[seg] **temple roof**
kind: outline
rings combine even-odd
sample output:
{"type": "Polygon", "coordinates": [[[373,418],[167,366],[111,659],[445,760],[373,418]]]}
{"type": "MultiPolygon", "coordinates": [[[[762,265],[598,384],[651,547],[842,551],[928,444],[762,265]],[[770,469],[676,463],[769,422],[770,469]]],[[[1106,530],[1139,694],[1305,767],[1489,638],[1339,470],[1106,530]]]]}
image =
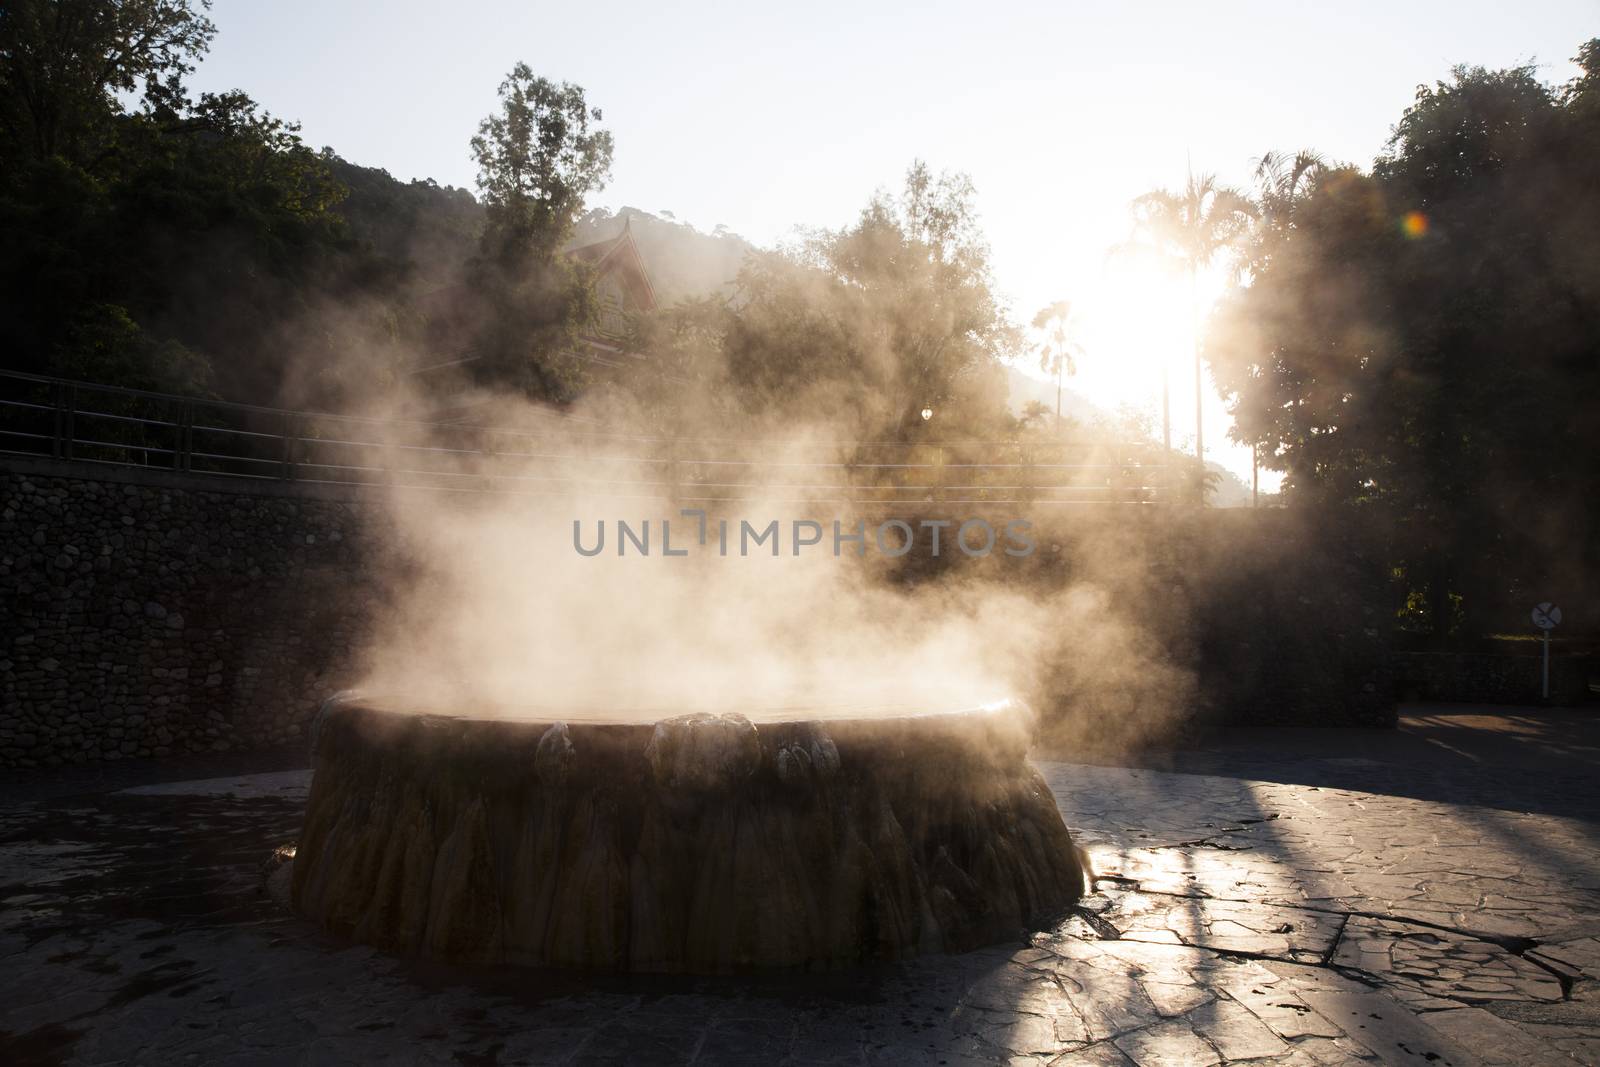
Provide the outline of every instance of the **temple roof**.
{"type": "Polygon", "coordinates": [[[628,289],[634,303],[639,310],[648,311],[656,307],[656,295],[636,244],[632,238],[630,225],[625,222],[624,229],[617,237],[569,249],[566,254],[574,260],[590,264],[600,273],[615,273],[628,289]]]}

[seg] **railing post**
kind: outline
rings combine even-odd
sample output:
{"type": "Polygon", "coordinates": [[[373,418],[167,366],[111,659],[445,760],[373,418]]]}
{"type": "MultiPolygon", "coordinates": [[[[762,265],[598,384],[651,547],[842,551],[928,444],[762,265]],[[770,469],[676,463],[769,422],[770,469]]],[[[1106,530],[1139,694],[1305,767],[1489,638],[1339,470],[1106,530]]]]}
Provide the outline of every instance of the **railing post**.
{"type": "Polygon", "coordinates": [[[59,383],[51,383],[49,391],[53,410],[52,422],[51,453],[53,458],[59,459],[63,457],[64,429],[64,387],[59,383]]]}
{"type": "Polygon", "coordinates": [[[936,466],[934,498],[937,503],[945,503],[945,450],[942,445],[936,447],[936,455],[935,460],[936,466]]]}
{"type": "Polygon", "coordinates": [[[188,472],[191,468],[193,409],[192,402],[185,401],[180,404],[177,421],[173,462],[174,469],[181,472],[188,472]]]}
{"type": "Polygon", "coordinates": [[[75,432],[75,412],[77,391],[75,385],[67,384],[62,391],[64,402],[62,412],[61,457],[71,460],[74,452],[73,443],[75,432]]]}
{"type": "Polygon", "coordinates": [[[291,413],[285,412],[282,419],[282,438],[283,442],[282,457],[282,470],[281,477],[285,480],[293,480],[294,474],[294,458],[291,413]]]}

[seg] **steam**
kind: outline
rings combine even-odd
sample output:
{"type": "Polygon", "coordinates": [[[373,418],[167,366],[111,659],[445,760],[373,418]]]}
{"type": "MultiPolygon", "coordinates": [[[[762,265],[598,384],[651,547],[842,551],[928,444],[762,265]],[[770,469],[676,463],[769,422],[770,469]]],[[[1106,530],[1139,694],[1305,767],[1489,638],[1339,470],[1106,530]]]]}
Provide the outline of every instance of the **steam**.
{"type": "MultiPolygon", "coordinates": [[[[869,522],[865,557],[851,544],[835,557],[831,522],[818,503],[798,509],[793,498],[743,501],[738,507],[710,510],[706,544],[700,544],[700,522],[663,497],[485,494],[444,502],[427,493],[398,490],[389,499],[392,529],[417,567],[397,587],[369,658],[368,686],[424,707],[510,716],[531,708],[640,715],[706,710],[912,705],[922,710],[972,706],[1006,696],[1042,620],[1042,606],[1019,592],[1001,593],[972,583],[937,583],[902,591],[882,582],[869,520],[857,519],[835,509],[841,523],[869,522]],[[741,554],[741,521],[760,529],[779,521],[779,554],[769,544],[741,554]],[[815,515],[827,531],[822,543],[798,550],[789,534],[800,517],[815,515]],[[648,532],[650,555],[619,541],[617,523],[648,532]],[[574,523],[590,549],[603,528],[605,549],[592,557],[579,554],[574,543],[574,523]],[[732,532],[728,555],[720,554],[716,529],[724,522],[732,532]],[[664,556],[662,540],[669,523],[674,549],[688,556],[664,556]]],[[[579,440],[549,441],[540,452],[579,453],[579,440]]],[[[531,460],[521,475],[551,479],[555,466],[531,460]]]]}
{"type": "MultiPolygon", "coordinates": [[[[644,366],[619,386],[592,386],[572,409],[559,413],[505,394],[428,397],[414,384],[364,391],[358,413],[394,427],[385,463],[438,471],[437,489],[389,488],[374,526],[385,592],[369,621],[357,684],[397,710],[489,717],[648,718],[705,710],[766,714],[793,708],[813,715],[956,710],[1017,697],[1038,713],[1044,743],[1057,754],[1136,745],[1162,737],[1192,705],[1195,680],[1172,660],[1184,629],[1149,605],[1168,603],[1170,582],[1127,511],[1116,509],[941,508],[900,494],[903,504],[858,507],[842,502],[819,458],[841,459],[840,442],[860,441],[886,419],[866,384],[820,381],[802,393],[803,374],[764,392],[746,382],[752,373],[692,331],[673,353],[694,368],[694,383],[650,378],[644,366]],[[888,518],[916,524],[929,516],[986,519],[999,531],[1013,518],[1032,521],[1033,555],[968,558],[946,540],[940,559],[930,559],[925,538],[905,558],[885,558],[870,531],[888,518]],[[712,526],[780,523],[781,551],[721,552],[698,542],[697,522],[680,509],[699,506],[712,526]],[[796,519],[868,529],[865,553],[833,552],[830,536],[795,555],[789,533],[796,519]],[[651,553],[617,553],[617,521],[651,529],[651,553]],[[574,522],[590,545],[602,521],[608,533],[605,551],[589,558],[573,547],[574,522]],[[425,424],[447,410],[491,431],[425,424]],[[695,469],[694,459],[760,460],[758,465],[695,469]],[[663,521],[687,557],[662,554],[663,521]],[[685,500],[719,495],[721,482],[740,500],[685,500]],[[664,491],[665,481],[697,486],[688,493],[664,491]]],[[[370,346],[367,309],[356,304],[304,325],[375,365],[427,364],[370,346]]],[[[892,360],[880,319],[863,308],[828,343],[892,360]]],[[[961,397],[946,397],[938,418],[957,418],[961,397]]],[[[896,314],[922,322],[916,307],[896,314]]]]}
{"type": "Polygon", "coordinates": [[[1033,521],[1034,554],[969,558],[945,537],[939,559],[930,558],[925,533],[908,556],[888,559],[874,542],[873,527],[891,517],[917,527],[920,514],[911,507],[854,509],[824,488],[799,497],[792,485],[818,476],[804,466],[834,439],[824,424],[786,442],[755,447],[767,467],[739,469],[746,499],[706,505],[707,543],[684,501],[641,491],[657,454],[727,454],[732,444],[660,447],[630,438],[597,436],[612,411],[602,398],[564,424],[534,406],[500,398],[486,414],[495,426],[519,426],[531,435],[527,459],[458,456],[454,473],[506,491],[456,493],[394,488],[385,501],[386,539],[397,551],[386,608],[372,629],[361,687],[398,709],[474,716],[648,719],[697,711],[734,711],[757,717],[787,710],[813,715],[945,712],[1018,697],[1038,712],[1056,749],[1135,745],[1163,733],[1192,695],[1192,677],[1167,663],[1164,645],[1131,617],[1150,572],[1125,518],[1081,509],[1056,518],[990,510],[981,514],[999,530],[1014,516],[1033,521]],[[739,532],[745,519],[758,531],[778,520],[778,553],[767,542],[742,555],[739,532]],[[618,519],[637,533],[649,524],[649,554],[618,546],[618,519]],[[820,543],[795,549],[792,523],[810,519],[826,531],[820,543]],[[849,542],[835,555],[833,521],[847,534],[865,524],[864,553],[849,542]],[[603,522],[605,550],[588,557],[574,547],[574,523],[589,551],[603,522]],[[688,555],[663,555],[663,523],[670,523],[672,546],[688,555]],[[719,551],[716,528],[727,523],[728,553],[719,551]]]}

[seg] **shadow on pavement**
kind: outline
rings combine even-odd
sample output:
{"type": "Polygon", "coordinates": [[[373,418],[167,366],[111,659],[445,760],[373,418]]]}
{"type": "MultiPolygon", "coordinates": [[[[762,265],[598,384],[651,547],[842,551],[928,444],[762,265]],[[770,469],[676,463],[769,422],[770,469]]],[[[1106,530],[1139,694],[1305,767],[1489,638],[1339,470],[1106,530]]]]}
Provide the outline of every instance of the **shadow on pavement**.
{"type": "Polygon", "coordinates": [[[1600,822],[1600,710],[1414,705],[1402,709],[1398,729],[1239,728],[1218,732],[1193,749],[1153,751],[1116,760],[1119,764],[1182,773],[1214,775],[1288,784],[1352,790],[1455,804],[1465,804],[1600,822]]]}

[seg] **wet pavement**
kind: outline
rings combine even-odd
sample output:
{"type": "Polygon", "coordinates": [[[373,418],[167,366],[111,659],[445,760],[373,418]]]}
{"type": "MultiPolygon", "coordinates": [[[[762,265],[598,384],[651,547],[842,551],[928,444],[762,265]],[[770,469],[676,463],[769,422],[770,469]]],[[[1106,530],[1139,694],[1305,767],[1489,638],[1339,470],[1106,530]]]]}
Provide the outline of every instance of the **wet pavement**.
{"type": "Polygon", "coordinates": [[[1556,1064],[1600,1062],[1600,712],[1460,712],[1426,708],[1405,716],[1400,732],[1263,730],[1227,734],[1183,756],[1147,757],[1138,768],[1040,761],[1068,823],[1096,861],[1095,892],[1055,927],[992,949],[845,974],[724,979],[596,978],[560,973],[420,966],[331,940],[284,910],[266,888],[278,848],[294,842],[310,773],[275,762],[145,765],[15,780],[0,788],[0,1063],[315,1063],[1206,1064],[1241,1061],[1280,1063],[1556,1064]]]}

